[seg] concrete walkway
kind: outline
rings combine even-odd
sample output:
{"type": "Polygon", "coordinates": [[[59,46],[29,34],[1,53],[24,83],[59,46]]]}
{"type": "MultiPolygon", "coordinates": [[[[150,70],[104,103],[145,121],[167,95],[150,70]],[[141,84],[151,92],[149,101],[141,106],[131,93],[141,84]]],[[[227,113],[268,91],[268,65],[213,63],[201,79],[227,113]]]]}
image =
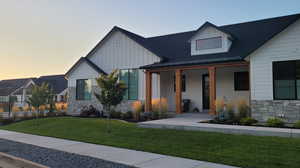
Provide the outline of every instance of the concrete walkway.
{"type": "Polygon", "coordinates": [[[199,122],[211,119],[210,115],[203,113],[187,113],[185,114],[178,115],[174,118],[172,118],[142,122],[138,124],[140,127],[147,128],[158,128],[171,129],[186,130],[203,131],[216,132],[234,134],[244,134],[260,136],[268,136],[291,137],[300,137],[300,129],[279,128],[248,126],[229,125],[219,124],[199,123],[199,122]]]}
{"type": "Polygon", "coordinates": [[[88,156],[105,160],[123,164],[143,168],[234,168],[234,167],[218,164],[211,163],[207,162],[175,157],[145,152],[138,151],[119,148],[92,144],[62,139],[47,137],[14,132],[10,131],[0,130],[0,138],[23,143],[34,145],[42,147],[49,148],[72,153],[88,156]]]}

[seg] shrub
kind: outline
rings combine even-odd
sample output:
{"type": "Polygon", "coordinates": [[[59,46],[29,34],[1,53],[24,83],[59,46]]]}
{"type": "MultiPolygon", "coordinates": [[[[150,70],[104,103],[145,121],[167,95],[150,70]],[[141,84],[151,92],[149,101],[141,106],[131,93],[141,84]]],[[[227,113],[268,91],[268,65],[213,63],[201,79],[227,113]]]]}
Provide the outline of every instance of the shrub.
{"type": "Polygon", "coordinates": [[[27,105],[23,108],[24,112],[28,112],[32,111],[31,107],[27,105]]]}
{"type": "Polygon", "coordinates": [[[216,111],[218,114],[223,112],[224,108],[224,100],[223,99],[219,100],[218,99],[215,101],[216,111]]]}
{"type": "Polygon", "coordinates": [[[25,119],[29,119],[29,115],[28,112],[24,112],[22,118],[22,119],[27,120],[25,119]]]}
{"type": "Polygon", "coordinates": [[[168,110],[168,106],[167,99],[165,98],[159,98],[155,99],[152,99],[151,104],[152,102],[152,110],[154,111],[158,111],[167,112],[168,110]]]}
{"type": "Polygon", "coordinates": [[[246,118],[243,118],[240,120],[240,124],[243,125],[252,125],[258,122],[257,121],[257,120],[254,119],[250,117],[244,117],[246,118]]]}
{"type": "Polygon", "coordinates": [[[144,105],[142,101],[135,101],[132,103],[133,115],[135,120],[139,120],[140,118],[141,111],[142,113],[144,109],[144,105]]]}
{"type": "Polygon", "coordinates": [[[0,112],[4,112],[4,109],[2,108],[0,108],[0,112]]]}
{"type": "MultiPolygon", "coordinates": [[[[58,116],[67,116],[67,113],[64,111],[59,111],[55,113],[57,117],[58,116]]],[[[100,112],[97,110],[96,114],[97,112],[96,116],[99,117],[100,116],[100,112]]],[[[94,116],[94,115],[93,114],[93,116],[94,116]]]]}
{"type": "Polygon", "coordinates": [[[64,103],[60,102],[62,103],[56,103],[55,105],[55,109],[58,111],[66,111],[68,105],[66,104],[68,103],[64,103]]]}
{"type": "Polygon", "coordinates": [[[154,120],[159,119],[159,112],[157,111],[152,111],[151,115],[151,119],[154,120]]]}
{"type": "Polygon", "coordinates": [[[50,112],[46,113],[46,116],[49,117],[55,117],[56,115],[56,113],[54,112],[50,112]]]}
{"type": "Polygon", "coordinates": [[[20,108],[16,106],[13,106],[12,108],[12,112],[19,112],[20,110],[20,108]]]}
{"type": "Polygon", "coordinates": [[[151,104],[152,102],[152,119],[156,119],[165,118],[167,117],[168,107],[167,99],[165,98],[158,98],[156,99],[152,99],[151,104]]]}
{"type": "Polygon", "coordinates": [[[14,121],[18,119],[18,116],[16,112],[13,112],[12,115],[12,120],[14,120],[14,121]]]}
{"type": "Polygon", "coordinates": [[[278,118],[270,118],[267,120],[267,124],[266,125],[270,127],[283,127],[284,125],[284,121],[278,118]]]}
{"type": "Polygon", "coordinates": [[[44,111],[41,111],[38,113],[38,117],[41,118],[45,117],[45,115],[44,111]]]}
{"type": "Polygon", "coordinates": [[[122,119],[132,119],[133,118],[133,114],[132,111],[127,111],[126,113],[122,113],[122,119]]]}
{"type": "Polygon", "coordinates": [[[4,125],[10,124],[14,122],[15,121],[11,118],[3,119],[5,118],[0,118],[0,126],[1,124],[4,125]]]}
{"type": "Polygon", "coordinates": [[[294,127],[300,129],[300,120],[298,121],[294,124],[294,127]]]}
{"type": "Polygon", "coordinates": [[[111,116],[109,117],[116,119],[120,119],[122,114],[121,112],[112,110],[110,114],[111,116]]]}
{"type": "Polygon", "coordinates": [[[250,113],[250,109],[245,100],[240,100],[238,103],[238,116],[240,119],[243,118],[249,117],[250,113]]]}
{"type": "Polygon", "coordinates": [[[31,118],[37,118],[37,116],[38,116],[36,112],[32,112],[31,116],[33,117],[31,118]]]}
{"type": "Polygon", "coordinates": [[[234,109],[234,105],[232,103],[228,103],[226,106],[226,119],[230,120],[234,120],[235,116],[234,109]]]}
{"type": "MultiPolygon", "coordinates": [[[[93,106],[91,105],[89,106],[85,106],[81,109],[80,114],[81,117],[92,117],[90,116],[98,117],[100,116],[100,112],[93,106]]],[[[58,114],[63,113],[63,111],[59,112],[58,113],[58,114]]]]}

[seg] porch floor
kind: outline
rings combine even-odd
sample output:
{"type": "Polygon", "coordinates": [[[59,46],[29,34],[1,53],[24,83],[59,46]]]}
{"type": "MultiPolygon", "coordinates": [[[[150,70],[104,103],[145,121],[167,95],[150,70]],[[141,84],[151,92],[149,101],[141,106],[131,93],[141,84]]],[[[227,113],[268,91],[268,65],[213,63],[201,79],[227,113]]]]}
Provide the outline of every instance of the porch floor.
{"type": "Polygon", "coordinates": [[[173,118],[149,121],[138,123],[138,127],[149,128],[156,128],[171,129],[186,130],[201,131],[216,132],[234,134],[243,134],[261,136],[268,136],[291,137],[300,137],[300,129],[280,128],[263,127],[253,126],[228,125],[221,124],[199,123],[202,121],[209,120],[214,117],[206,113],[185,113],[183,114],[177,115],[173,118]]]}

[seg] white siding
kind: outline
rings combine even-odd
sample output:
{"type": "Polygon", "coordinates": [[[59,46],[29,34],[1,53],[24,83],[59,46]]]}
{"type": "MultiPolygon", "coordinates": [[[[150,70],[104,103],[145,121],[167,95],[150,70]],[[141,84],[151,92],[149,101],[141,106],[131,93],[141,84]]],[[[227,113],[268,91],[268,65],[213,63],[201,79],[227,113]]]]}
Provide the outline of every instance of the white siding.
{"type": "Polygon", "coordinates": [[[82,64],[77,65],[77,67],[75,67],[73,71],[69,74],[68,79],[68,87],[76,87],[76,80],[79,79],[92,79],[93,82],[92,83],[94,87],[96,84],[95,77],[96,79],[99,75],[98,72],[97,72],[90,66],[85,62],[80,63],[82,64]]]}
{"type": "MultiPolygon", "coordinates": [[[[249,91],[234,91],[234,72],[244,71],[248,71],[248,68],[244,67],[235,67],[233,68],[221,68],[217,69],[216,74],[216,93],[217,99],[224,99],[228,102],[235,102],[242,99],[248,101],[249,99],[249,91]]],[[[191,99],[191,111],[195,108],[202,110],[203,106],[202,103],[202,74],[208,74],[208,70],[202,69],[204,70],[192,70],[184,71],[183,73],[186,77],[186,91],[182,93],[182,99],[191,99]]],[[[167,98],[169,106],[169,110],[175,111],[175,103],[174,80],[174,72],[162,72],[161,75],[161,96],[167,98]]]]}
{"type": "MultiPolygon", "coordinates": [[[[109,73],[115,69],[127,69],[138,68],[141,66],[151,64],[160,61],[160,58],[155,55],[120,32],[115,32],[108,38],[90,58],[91,61],[93,62],[106,72],[109,73]]],[[[139,99],[144,101],[145,97],[145,75],[143,70],[139,70],[139,99]]],[[[159,97],[159,76],[153,74],[153,98],[159,97]]]]}
{"type": "Polygon", "coordinates": [[[228,35],[212,27],[208,27],[204,29],[199,31],[191,40],[191,55],[199,55],[203,54],[216,53],[227,52],[229,49],[231,45],[231,41],[227,38],[229,38],[228,35]],[[219,37],[221,36],[222,38],[222,48],[212,49],[200,50],[196,50],[196,40],[201,39],[211,38],[215,37],[219,37]]]}
{"type": "Polygon", "coordinates": [[[263,46],[250,55],[250,63],[251,85],[251,100],[273,100],[273,86],[272,63],[274,61],[278,61],[293,60],[300,59],[300,22],[299,20],[293,24],[269,41],[263,46]]]}

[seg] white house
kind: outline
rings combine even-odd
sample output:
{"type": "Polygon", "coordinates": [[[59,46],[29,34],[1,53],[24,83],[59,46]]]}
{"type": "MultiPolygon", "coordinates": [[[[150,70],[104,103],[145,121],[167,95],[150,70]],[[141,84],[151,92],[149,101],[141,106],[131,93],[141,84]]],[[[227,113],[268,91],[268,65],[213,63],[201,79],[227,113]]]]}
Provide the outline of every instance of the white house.
{"type": "Polygon", "coordinates": [[[229,25],[219,26],[206,22],[198,29],[192,31],[153,37],[143,37],[118,27],[114,27],[92,50],[86,57],[82,57],[66,74],[68,80],[69,96],[69,114],[78,114],[83,106],[92,104],[101,110],[101,106],[96,100],[93,94],[97,89],[95,79],[102,73],[109,73],[116,68],[120,70],[121,78],[128,86],[126,98],[123,104],[119,107],[121,111],[130,110],[130,102],[137,100],[144,100],[146,111],[151,111],[151,98],[167,98],[169,110],[182,114],[182,98],[191,100],[190,111],[199,111],[204,112],[208,111],[212,115],[216,114],[214,105],[216,100],[222,99],[226,102],[234,102],[245,99],[251,107],[251,116],[263,122],[270,117],[281,117],[292,123],[300,118],[300,14],[291,15],[229,25]]]}

